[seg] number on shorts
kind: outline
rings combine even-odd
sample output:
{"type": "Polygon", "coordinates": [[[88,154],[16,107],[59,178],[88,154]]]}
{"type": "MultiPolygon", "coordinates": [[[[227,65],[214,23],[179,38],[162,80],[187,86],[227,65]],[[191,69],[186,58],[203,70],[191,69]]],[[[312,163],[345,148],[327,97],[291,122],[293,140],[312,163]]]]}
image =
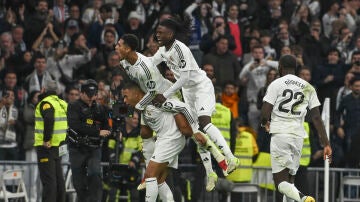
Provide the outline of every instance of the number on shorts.
{"type": "Polygon", "coordinates": [[[292,115],[300,115],[301,112],[299,111],[295,111],[296,107],[301,104],[304,100],[305,95],[301,92],[297,92],[293,93],[293,91],[289,89],[285,89],[282,94],[283,97],[287,97],[287,99],[286,99],[279,104],[278,109],[279,111],[287,113],[290,111],[292,115]],[[288,103],[292,101],[293,99],[297,100],[292,104],[291,109],[292,110],[286,109],[283,106],[288,103]]]}

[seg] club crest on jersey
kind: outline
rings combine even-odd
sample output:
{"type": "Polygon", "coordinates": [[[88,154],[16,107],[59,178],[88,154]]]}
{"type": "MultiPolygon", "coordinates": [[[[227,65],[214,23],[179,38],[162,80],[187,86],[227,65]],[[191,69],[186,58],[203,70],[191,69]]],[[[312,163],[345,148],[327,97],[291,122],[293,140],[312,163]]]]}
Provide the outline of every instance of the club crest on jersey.
{"type": "Polygon", "coordinates": [[[157,86],[156,85],[155,81],[150,80],[150,81],[147,82],[146,85],[148,89],[153,89],[157,86]]]}
{"type": "Polygon", "coordinates": [[[180,68],[184,68],[186,66],[186,62],[183,58],[180,62],[180,68]]]}
{"type": "Polygon", "coordinates": [[[167,110],[171,110],[173,108],[173,104],[170,102],[166,102],[163,104],[163,108],[167,110]]]}

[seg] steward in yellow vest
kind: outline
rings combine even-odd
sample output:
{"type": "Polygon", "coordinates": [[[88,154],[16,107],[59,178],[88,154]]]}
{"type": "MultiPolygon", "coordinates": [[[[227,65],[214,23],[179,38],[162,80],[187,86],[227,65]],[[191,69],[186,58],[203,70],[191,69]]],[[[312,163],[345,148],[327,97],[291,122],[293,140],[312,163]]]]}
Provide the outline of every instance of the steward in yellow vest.
{"type": "Polygon", "coordinates": [[[237,169],[229,175],[228,174],[227,179],[232,181],[235,182],[250,182],[252,178],[252,169],[251,167],[253,163],[253,156],[258,154],[258,147],[255,139],[253,135],[253,134],[246,130],[247,127],[239,127],[237,136],[236,137],[236,141],[234,153],[235,156],[240,159],[240,166],[244,166],[249,168],[241,168],[241,167],[237,169]]]}
{"type": "Polygon", "coordinates": [[[66,137],[66,130],[68,127],[66,115],[67,111],[67,103],[59,98],[56,94],[57,86],[56,81],[46,81],[43,85],[45,89],[45,92],[39,95],[39,102],[36,107],[35,112],[35,138],[34,146],[35,146],[38,158],[38,165],[40,174],[40,178],[43,185],[42,201],[58,201],[60,202],[65,201],[65,184],[63,176],[63,171],[61,165],[61,156],[66,153],[66,144],[62,145],[66,137]]]}

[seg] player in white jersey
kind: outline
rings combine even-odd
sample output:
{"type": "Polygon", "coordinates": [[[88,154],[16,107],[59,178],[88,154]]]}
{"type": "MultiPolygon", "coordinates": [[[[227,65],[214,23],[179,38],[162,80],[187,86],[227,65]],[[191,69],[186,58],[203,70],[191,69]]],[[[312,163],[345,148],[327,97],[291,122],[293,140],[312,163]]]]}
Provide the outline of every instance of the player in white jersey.
{"type": "MultiPolygon", "coordinates": [[[[176,169],[178,166],[178,154],[181,152],[185,145],[185,138],[178,129],[173,114],[170,112],[166,112],[150,104],[145,106],[141,114],[141,125],[147,128],[147,133],[151,135],[153,130],[157,135],[157,139],[155,143],[155,148],[145,172],[146,190],[146,202],[155,202],[159,193],[162,201],[174,201],[171,191],[165,181],[168,174],[168,167],[172,167],[176,169]]],[[[134,107],[143,98],[145,94],[135,82],[130,82],[125,84],[122,90],[122,93],[125,103],[134,107]]]]}
{"type": "MultiPolygon", "coordinates": [[[[215,109],[215,94],[213,84],[204,71],[200,69],[188,47],[177,39],[181,34],[186,35],[186,28],[190,24],[185,24],[183,25],[173,18],[162,20],[156,30],[156,36],[160,47],[156,54],[151,58],[154,64],[156,65],[164,61],[174,74],[176,81],[171,87],[162,94],[157,95],[154,100],[160,103],[164,102],[174,94],[178,90],[182,89],[182,91],[185,102],[189,104],[191,108],[195,109],[198,116],[199,123],[201,130],[205,132],[224,153],[228,161],[228,166],[227,173],[229,173],[236,169],[240,162],[232,153],[219,129],[211,123],[211,116],[215,109]]],[[[206,168],[207,174],[211,173],[211,168],[206,168]]]]}
{"type": "Polygon", "coordinates": [[[296,58],[291,55],[285,55],[280,58],[279,65],[279,72],[281,76],[270,84],[263,99],[263,103],[261,121],[261,126],[265,128],[271,135],[270,151],[271,155],[271,163],[274,182],[280,193],[284,194],[283,201],[314,202],[314,198],[310,196],[304,196],[294,185],[295,176],[300,162],[303,139],[307,136],[303,126],[304,118],[309,108],[312,120],[319,135],[320,140],[324,148],[324,161],[327,157],[331,163],[332,150],[321,118],[319,108],[320,104],[314,87],[304,80],[294,75],[296,66],[296,58]]]}
{"type": "MultiPolygon", "coordinates": [[[[156,66],[150,61],[150,59],[135,51],[139,44],[137,36],[130,34],[125,34],[120,39],[115,48],[121,60],[121,65],[125,70],[130,79],[137,83],[145,94],[143,98],[136,104],[135,108],[141,111],[144,110],[147,105],[150,104],[156,93],[163,93],[173,84],[163,77],[156,66]]],[[[212,153],[221,168],[226,171],[227,165],[224,156],[219,151],[211,140],[205,135],[198,130],[199,126],[195,116],[192,116],[192,111],[188,105],[175,98],[170,98],[160,107],[164,111],[170,111],[176,113],[181,113],[186,117],[185,121],[181,114],[177,114],[174,116],[177,125],[182,134],[189,138],[191,135],[199,146],[199,154],[209,156],[207,149],[212,153]],[[189,123],[192,128],[189,130],[189,123]]],[[[208,179],[207,190],[209,191],[214,190],[216,178],[208,179]]],[[[205,166],[211,166],[211,161],[209,160],[204,162],[205,166]]],[[[147,139],[142,132],[141,134],[143,139],[147,139]]],[[[145,144],[150,143],[146,140],[145,142],[145,144]]]]}

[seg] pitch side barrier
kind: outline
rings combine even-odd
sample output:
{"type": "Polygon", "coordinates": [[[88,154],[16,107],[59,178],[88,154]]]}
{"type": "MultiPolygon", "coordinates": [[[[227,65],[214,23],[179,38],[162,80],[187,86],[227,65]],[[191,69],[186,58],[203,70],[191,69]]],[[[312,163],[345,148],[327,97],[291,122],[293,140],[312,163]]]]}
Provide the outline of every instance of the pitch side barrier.
{"type": "MultiPolygon", "coordinates": [[[[41,185],[38,173],[37,162],[17,161],[0,161],[0,174],[7,170],[12,170],[17,169],[24,170],[24,178],[29,200],[35,196],[41,197],[41,185]],[[36,193],[33,192],[31,187],[37,186],[36,193]]],[[[360,176],[360,169],[338,168],[330,168],[329,187],[329,202],[336,202],[341,201],[340,196],[343,192],[345,196],[359,197],[360,185],[356,188],[341,187],[341,183],[345,176],[360,176]]],[[[273,185],[271,170],[271,168],[265,167],[252,167],[253,174],[251,183],[259,185],[261,189],[261,202],[275,202],[275,191],[273,185]]],[[[318,201],[324,201],[324,168],[319,167],[308,167],[306,177],[307,181],[306,185],[309,191],[308,195],[312,195],[318,201]]],[[[190,176],[194,175],[194,172],[199,165],[193,164],[179,164],[179,169],[182,176],[190,176]]],[[[209,193],[205,191],[205,187],[204,187],[199,201],[218,201],[218,193],[215,191],[209,193]]],[[[69,163],[63,163],[64,173],[64,177],[68,173],[69,167],[69,163]]],[[[246,202],[256,201],[256,196],[251,198],[251,201],[248,196],[246,202]]],[[[102,163],[102,167],[109,166],[109,163],[102,163]]],[[[182,196],[186,198],[190,196],[182,196]]],[[[242,167],[245,168],[251,168],[249,167],[242,167]]]]}

